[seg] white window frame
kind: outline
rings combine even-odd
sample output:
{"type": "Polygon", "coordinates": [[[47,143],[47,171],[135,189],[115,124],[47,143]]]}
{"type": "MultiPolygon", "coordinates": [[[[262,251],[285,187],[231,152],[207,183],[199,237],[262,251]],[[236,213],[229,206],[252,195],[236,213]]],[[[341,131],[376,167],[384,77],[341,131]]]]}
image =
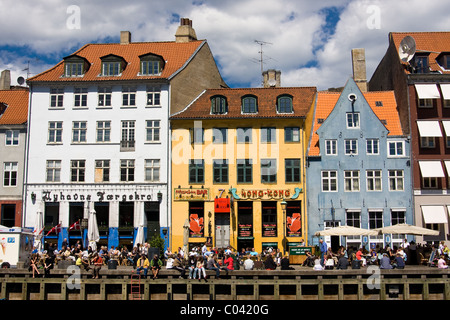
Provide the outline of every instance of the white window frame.
{"type": "Polygon", "coordinates": [[[146,120],[146,142],[154,142],[152,143],[160,142],[161,136],[161,121],[159,120],[146,120]]]}
{"type": "Polygon", "coordinates": [[[110,180],[110,175],[111,171],[110,166],[111,161],[107,159],[102,159],[104,160],[95,160],[95,176],[94,178],[95,182],[109,182],[110,180]]]}
{"type": "Polygon", "coordinates": [[[18,146],[19,144],[20,134],[20,130],[6,130],[5,135],[5,146],[18,146]]]}
{"type": "Polygon", "coordinates": [[[436,144],[435,141],[435,137],[420,137],[420,147],[423,148],[435,148],[436,144]]]}
{"type": "Polygon", "coordinates": [[[161,88],[157,86],[153,87],[149,87],[151,86],[147,87],[147,101],[146,103],[147,107],[157,107],[161,106],[161,88]]]}
{"type": "Polygon", "coordinates": [[[107,120],[103,120],[105,121],[97,121],[96,124],[96,142],[100,143],[111,142],[111,121],[107,120]]]}
{"type": "Polygon", "coordinates": [[[47,160],[46,163],[46,182],[60,182],[61,180],[61,160],[47,160]],[[49,179],[49,174],[52,174],[50,175],[51,179],[49,179]]]}
{"type": "Polygon", "coordinates": [[[49,104],[50,108],[55,109],[62,109],[64,106],[64,88],[51,88],[50,91],[50,100],[49,104]]]}
{"type": "Polygon", "coordinates": [[[387,153],[388,157],[404,157],[405,155],[405,143],[404,141],[400,141],[396,140],[398,141],[387,141],[387,153]],[[390,154],[390,146],[391,144],[395,144],[395,154],[393,155],[390,154]],[[398,144],[401,144],[402,148],[402,154],[398,154],[398,144]]]}
{"type": "Polygon", "coordinates": [[[350,113],[346,113],[346,121],[347,129],[356,129],[360,128],[360,114],[357,112],[348,112],[350,113]]]}
{"type": "Polygon", "coordinates": [[[335,170],[325,170],[321,171],[321,188],[322,192],[338,192],[338,178],[337,171],[335,170]],[[328,188],[326,190],[324,187],[324,181],[327,181],[328,188]],[[335,189],[332,188],[332,185],[334,181],[335,183],[335,189]],[[333,175],[335,176],[331,176],[331,172],[333,175]]]}
{"type": "Polygon", "coordinates": [[[98,89],[98,107],[101,108],[110,108],[112,104],[112,89],[109,87],[102,87],[98,89]]]}
{"type": "Polygon", "coordinates": [[[87,121],[73,121],[72,124],[72,143],[86,143],[87,141],[87,121]]]}
{"type": "Polygon", "coordinates": [[[366,154],[369,155],[379,155],[380,148],[379,147],[379,139],[375,138],[368,138],[370,139],[366,139],[366,154]],[[376,147],[376,152],[374,152],[374,148],[376,147]]]}
{"type": "Polygon", "coordinates": [[[326,155],[337,156],[338,154],[338,147],[337,140],[335,139],[328,139],[326,140],[325,141],[325,153],[326,155]]]}
{"type": "Polygon", "coordinates": [[[145,162],[145,181],[153,182],[157,182],[160,181],[160,173],[161,163],[160,159],[146,159],[145,162]]]}
{"type": "Polygon", "coordinates": [[[382,170],[378,169],[373,169],[375,170],[366,170],[366,190],[369,192],[381,192],[382,190],[382,170]],[[373,189],[369,188],[370,184],[369,180],[370,181],[372,181],[373,189]],[[377,189],[377,180],[379,182],[379,186],[377,189]],[[375,175],[379,172],[379,176],[375,175]]]}
{"type": "Polygon", "coordinates": [[[49,121],[48,124],[48,134],[47,143],[50,144],[62,144],[63,126],[63,122],[61,121],[49,121]]]}
{"type": "Polygon", "coordinates": [[[3,186],[6,187],[17,187],[18,179],[18,162],[10,161],[6,162],[4,162],[3,169],[4,169],[3,176],[3,186]],[[8,181],[8,183],[4,182],[8,181]]]}
{"type": "Polygon", "coordinates": [[[404,191],[404,170],[400,169],[389,169],[388,171],[389,191],[404,191]],[[392,180],[395,186],[396,187],[392,188],[392,184],[391,182],[392,180]],[[401,189],[399,186],[399,181],[401,181],[401,189]],[[401,175],[397,174],[401,171],[401,175]]]}
{"type": "Polygon", "coordinates": [[[344,170],[343,175],[344,173],[344,191],[347,192],[360,192],[360,171],[358,170],[344,170]]]}
{"type": "Polygon", "coordinates": [[[88,89],[86,88],[80,88],[76,87],[74,91],[74,108],[86,108],[87,106],[88,89]]]}
{"type": "Polygon", "coordinates": [[[136,105],[136,88],[132,87],[122,87],[122,106],[125,107],[135,107],[136,105]]]}
{"type": "Polygon", "coordinates": [[[70,161],[71,165],[70,176],[70,181],[73,182],[85,182],[86,176],[85,177],[86,171],[86,160],[72,160],[70,161]],[[74,172],[76,172],[75,176],[74,172]]]}
{"type": "Polygon", "coordinates": [[[345,155],[358,155],[358,140],[356,139],[345,139],[344,142],[345,155]],[[348,148],[348,143],[352,144],[351,145],[351,148],[348,148]]]}

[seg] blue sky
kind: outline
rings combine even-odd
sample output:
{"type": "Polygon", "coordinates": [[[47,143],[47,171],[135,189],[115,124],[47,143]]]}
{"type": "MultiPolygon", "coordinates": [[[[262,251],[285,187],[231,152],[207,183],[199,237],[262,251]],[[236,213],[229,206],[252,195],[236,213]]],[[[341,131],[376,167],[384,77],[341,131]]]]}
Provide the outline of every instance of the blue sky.
{"type": "Polygon", "coordinates": [[[448,7],[450,0],[429,0],[426,7],[421,0],[334,0],[313,1],[309,0],[195,0],[190,2],[183,0],[152,1],[138,0],[127,2],[116,0],[73,0],[69,4],[63,1],[43,0],[38,2],[27,0],[20,2],[9,0],[1,0],[0,25],[3,33],[0,39],[0,69],[11,69],[13,82],[19,76],[27,77],[26,69],[29,62],[31,76],[51,67],[86,43],[118,42],[120,31],[125,30],[132,31],[132,41],[172,41],[181,16],[191,19],[198,38],[207,39],[225,81],[232,87],[256,87],[261,85],[259,54],[261,48],[255,40],[267,42],[263,47],[264,57],[264,69],[276,69],[281,71],[281,86],[315,86],[320,89],[343,86],[352,72],[350,54],[352,48],[366,48],[367,74],[368,80],[387,49],[389,31],[449,31],[450,17],[442,7],[448,7]]]}

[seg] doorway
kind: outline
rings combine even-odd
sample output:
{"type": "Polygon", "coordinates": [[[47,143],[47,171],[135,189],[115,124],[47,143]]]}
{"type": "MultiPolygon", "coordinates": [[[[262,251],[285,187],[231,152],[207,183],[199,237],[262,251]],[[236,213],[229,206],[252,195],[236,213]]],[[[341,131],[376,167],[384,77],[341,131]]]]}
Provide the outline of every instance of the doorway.
{"type": "Polygon", "coordinates": [[[225,248],[229,246],[230,242],[230,214],[228,213],[216,213],[215,216],[215,246],[218,248],[225,248]]]}

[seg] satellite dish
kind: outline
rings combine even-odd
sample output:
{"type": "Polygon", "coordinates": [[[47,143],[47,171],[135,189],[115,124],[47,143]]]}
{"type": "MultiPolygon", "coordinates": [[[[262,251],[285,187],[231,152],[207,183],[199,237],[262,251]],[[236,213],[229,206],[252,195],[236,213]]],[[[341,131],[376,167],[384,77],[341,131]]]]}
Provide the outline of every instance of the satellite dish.
{"type": "Polygon", "coordinates": [[[416,51],[416,43],[413,37],[409,36],[405,36],[402,40],[399,47],[399,55],[400,59],[404,62],[409,62],[412,58],[414,55],[416,51]]]}
{"type": "Polygon", "coordinates": [[[19,85],[23,85],[25,83],[25,79],[21,76],[17,78],[17,82],[19,85]]]}

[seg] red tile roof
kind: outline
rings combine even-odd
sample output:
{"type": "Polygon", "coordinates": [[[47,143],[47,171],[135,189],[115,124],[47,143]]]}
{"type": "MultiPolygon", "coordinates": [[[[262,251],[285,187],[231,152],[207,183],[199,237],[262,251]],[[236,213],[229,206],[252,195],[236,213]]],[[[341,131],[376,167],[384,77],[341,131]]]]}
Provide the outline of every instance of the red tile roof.
{"type": "Polygon", "coordinates": [[[217,119],[272,118],[304,118],[313,104],[313,100],[317,91],[315,87],[276,87],[272,88],[239,88],[209,89],[205,91],[190,105],[184,110],[171,116],[172,120],[181,119],[217,119]],[[252,95],[257,97],[258,109],[258,113],[251,113],[241,114],[241,98],[247,95],[252,95]],[[277,96],[288,95],[292,97],[293,107],[293,113],[280,114],[276,112],[277,96]],[[228,112],[225,114],[211,114],[211,96],[224,96],[227,100],[228,112]]]}
{"type": "Polygon", "coordinates": [[[0,103],[6,105],[6,109],[2,115],[0,115],[0,125],[23,124],[27,122],[28,112],[28,103],[29,93],[28,88],[15,88],[17,89],[5,90],[0,90],[0,103]]]}
{"type": "MultiPolygon", "coordinates": [[[[397,109],[397,105],[393,91],[380,91],[378,92],[368,92],[362,93],[377,117],[381,120],[385,120],[386,122],[385,126],[389,131],[388,136],[397,136],[403,134],[397,109]],[[383,105],[382,107],[376,106],[376,101],[381,101],[383,105]]],[[[313,120],[313,129],[309,147],[308,156],[320,156],[319,137],[316,132],[322,123],[318,123],[318,119],[326,119],[334,108],[339,98],[341,93],[335,92],[322,91],[317,93],[317,97],[315,113],[313,120]]]]}
{"type": "MultiPolygon", "coordinates": [[[[450,70],[445,70],[437,63],[436,59],[440,53],[445,52],[450,52],[450,32],[410,32],[406,33],[402,32],[391,32],[390,35],[390,39],[394,44],[398,52],[400,44],[403,38],[410,36],[414,38],[416,45],[416,53],[426,52],[430,52],[429,57],[429,66],[432,71],[439,71],[443,73],[450,73],[450,70]]],[[[406,64],[405,61],[401,63],[406,64]]],[[[408,73],[410,71],[405,71],[408,73]]]]}
{"type": "Polygon", "coordinates": [[[30,82],[37,81],[90,81],[146,79],[167,79],[173,75],[188,62],[194,54],[206,41],[198,40],[184,43],[170,42],[138,42],[126,44],[114,43],[116,44],[87,44],[71,55],[76,55],[86,59],[91,64],[87,72],[81,77],[63,77],[64,71],[64,60],[60,62],[55,66],[29,79],[30,82]],[[140,56],[150,53],[161,56],[165,61],[165,66],[160,76],[138,76],[140,69],[140,56]],[[101,59],[99,58],[113,54],[121,57],[128,63],[123,71],[121,76],[113,76],[109,77],[99,76],[101,73],[101,59]]]}

